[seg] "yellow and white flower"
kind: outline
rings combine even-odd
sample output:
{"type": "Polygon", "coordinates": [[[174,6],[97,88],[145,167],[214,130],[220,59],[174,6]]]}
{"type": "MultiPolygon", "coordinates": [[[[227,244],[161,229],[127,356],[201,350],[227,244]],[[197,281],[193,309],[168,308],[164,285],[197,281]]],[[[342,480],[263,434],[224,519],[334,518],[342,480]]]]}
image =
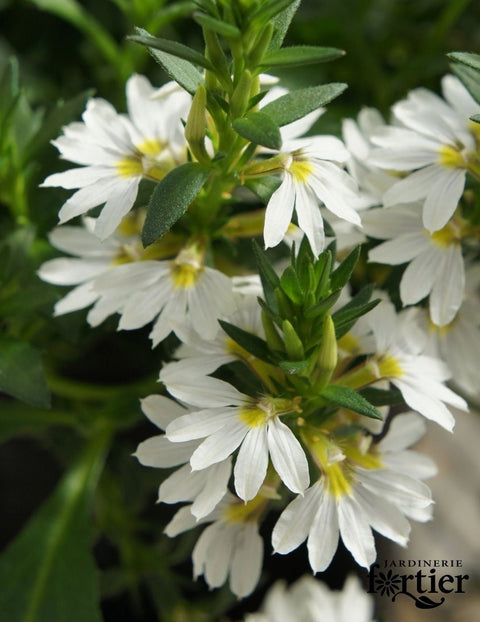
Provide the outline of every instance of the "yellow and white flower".
{"type": "Polygon", "coordinates": [[[457,78],[447,75],[442,82],[443,92],[447,101],[426,89],[420,88],[411,92],[406,99],[395,104],[393,108],[394,117],[398,124],[382,128],[371,138],[377,146],[369,155],[369,162],[384,169],[398,171],[407,175],[388,189],[383,198],[384,205],[389,206],[423,200],[423,223],[425,228],[432,232],[442,229],[448,222],[455,211],[464,189],[467,171],[478,178],[480,174],[480,162],[478,125],[470,121],[469,117],[479,112],[480,108],[457,78]]]}
{"type": "Polygon", "coordinates": [[[359,565],[368,568],[377,557],[372,529],[403,546],[407,544],[410,526],[406,516],[423,522],[431,518],[432,499],[429,488],[420,480],[435,474],[435,466],[426,458],[406,448],[422,436],[425,430],[424,424],[417,416],[410,413],[395,418],[386,437],[380,443],[363,450],[364,439],[357,445],[333,440],[322,434],[305,432],[305,441],[322,475],[305,493],[303,497],[298,496],[283,511],[272,533],[272,543],[276,553],[286,554],[297,548],[306,538],[310,564],[314,572],[320,572],[328,567],[338,546],[339,536],[359,565]]]}
{"type": "Polygon", "coordinates": [[[222,461],[239,449],[234,468],[235,490],[239,497],[246,501],[254,499],[265,480],[270,459],[275,470],[285,485],[293,492],[303,493],[309,482],[308,464],[303,448],[290,428],[281,421],[281,416],[295,411],[296,405],[290,400],[264,396],[256,400],[243,394],[226,382],[212,377],[196,377],[192,379],[190,393],[185,385],[182,391],[182,400],[189,404],[194,404],[204,408],[176,419],[167,427],[166,434],[169,441],[180,442],[204,439],[192,455],[190,463],[193,470],[201,470],[222,461]]]}
{"type": "Polygon", "coordinates": [[[139,184],[142,179],[161,180],[172,168],[186,160],[186,146],[180,118],[186,117],[191,98],[182,91],[165,84],[163,97],[159,97],[158,93],[144,76],[135,74],[128,80],[126,90],[129,115],[120,115],[106,100],[98,98],[90,99],[80,122],[74,122],[64,128],[63,135],[53,142],[63,158],[82,166],[51,175],[42,183],[43,187],[58,186],[68,189],[79,188],[61,208],[59,214],[61,224],[97,206],[104,204],[95,226],[95,234],[102,239],[109,237],[133,206],[136,198],[139,184]]]}

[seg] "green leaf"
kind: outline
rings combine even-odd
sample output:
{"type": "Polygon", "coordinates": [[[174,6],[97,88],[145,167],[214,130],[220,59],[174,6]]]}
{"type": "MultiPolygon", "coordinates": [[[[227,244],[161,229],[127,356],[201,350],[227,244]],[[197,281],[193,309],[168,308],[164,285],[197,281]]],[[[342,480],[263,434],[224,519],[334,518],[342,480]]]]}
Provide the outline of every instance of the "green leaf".
{"type": "Polygon", "coordinates": [[[475,100],[480,104],[480,76],[479,71],[469,66],[454,63],[451,65],[452,69],[462,82],[475,100]]]}
{"type": "Polygon", "coordinates": [[[280,280],[267,258],[265,252],[262,250],[257,242],[253,239],[253,248],[266,301],[273,311],[277,311],[277,305],[274,290],[280,286],[280,280]]]}
{"type": "MultiPolygon", "coordinates": [[[[293,0],[268,0],[261,3],[259,7],[251,16],[251,22],[258,24],[265,24],[273,19],[284,11],[289,9],[293,2],[293,0]]],[[[289,22],[286,29],[288,29],[289,22]]]]}
{"type": "Polygon", "coordinates": [[[281,286],[283,290],[294,303],[298,305],[302,304],[305,294],[299,280],[295,270],[292,266],[288,266],[284,271],[280,279],[281,286]]]}
{"type": "Polygon", "coordinates": [[[301,372],[305,371],[309,365],[309,360],[303,360],[301,361],[279,361],[279,365],[282,370],[291,375],[297,374],[301,374],[301,372]]]}
{"type": "Polygon", "coordinates": [[[479,54],[463,52],[454,52],[447,54],[448,58],[455,62],[465,65],[474,69],[480,72],[480,56],[479,54]]]}
{"type": "Polygon", "coordinates": [[[273,101],[262,108],[262,112],[270,116],[275,123],[279,126],[286,125],[303,117],[326,104],[342,93],[348,86],[342,83],[331,83],[324,85],[305,88],[290,92],[273,101]]]}
{"type": "Polygon", "coordinates": [[[476,115],[471,116],[470,119],[471,120],[477,123],[480,123],[480,114],[476,114],[476,115]]]}
{"type": "Polygon", "coordinates": [[[91,551],[91,523],[88,513],[91,498],[104,457],[107,438],[105,431],[96,433],[81,459],[60,483],[54,493],[28,523],[19,536],[9,547],[0,559],[0,609],[2,620],[12,622],[101,622],[102,618],[98,602],[99,598],[95,565],[91,551]]]}
{"type": "Polygon", "coordinates": [[[404,402],[401,392],[398,390],[384,390],[372,387],[367,387],[358,392],[369,402],[375,406],[388,406],[400,404],[404,402]]]}
{"type": "Polygon", "coordinates": [[[46,408],[50,407],[50,394],[44,376],[40,353],[30,345],[26,343],[8,336],[0,336],[0,390],[29,404],[46,408]]]}
{"type": "Polygon", "coordinates": [[[271,149],[279,150],[282,145],[282,141],[280,131],[278,127],[272,119],[266,114],[262,112],[253,112],[241,118],[236,119],[232,124],[234,129],[239,135],[256,144],[264,146],[271,149]]]}
{"type": "Polygon", "coordinates": [[[371,418],[383,420],[381,413],[361,395],[355,391],[347,387],[338,385],[328,385],[321,393],[322,397],[340,406],[354,411],[371,418]]]}
{"type": "Polygon", "coordinates": [[[277,190],[281,183],[281,180],[276,176],[271,175],[258,178],[253,178],[245,181],[245,186],[252,190],[264,204],[267,204],[275,190],[277,190]]]}
{"type": "Polygon", "coordinates": [[[205,68],[206,69],[212,69],[212,66],[209,60],[202,54],[176,41],[155,37],[149,34],[138,34],[127,37],[128,40],[138,43],[147,47],[157,49],[163,52],[205,68]]]}
{"type": "Polygon", "coordinates": [[[356,246],[345,259],[330,275],[330,285],[333,290],[344,287],[349,280],[358,261],[360,254],[360,246],[356,246]]]}
{"type": "Polygon", "coordinates": [[[343,308],[331,315],[335,325],[337,339],[339,339],[350,330],[350,329],[355,323],[358,318],[367,313],[380,303],[380,299],[376,299],[363,305],[362,305],[347,309],[343,308]]]}
{"type": "Polygon", "coordinates": [[[305,317],[310,318],[315,318],[329,311],[331,308],[337,301],[340,296],[342,290],[341,288],[331,293],[329,296],[328,296],[314,305],[305,310],[305,317]]]}
{"type": "MultiPolygon", "coordinates": [[[[194,95],[199,85],[203,83],[203,75],[197,70],[195,66],[188,61],[156,49],[152,47],[148,47],[149,52],[158,63],[162,66],[166,73],[189,93],[194,95]]],[[[140,28],[136,28],[136,32],[145,37],[150,36],[146,30],[140,28]]]]}
{"type": "Polygon", "coordinates": [[[261,360],[271,363],[273,359],[267,344],[264,340],[257,336],[236,326],[225,321],[219,320],[219,322],[223,329],[234,341],[248,352],[261,360]]]}
{"type": "Polygon", "coordinates": [[[275,17],[270,21],[274,24],[275,30],[268,50],[274,50],[280,48],[282,44],[292,20],[301,3],[301,0],[294,0],[287,8],[275,15],[275,17]]]}
{"type": "Polygon", "coordinates": [[[185,212],[198,194],[208,178],[209,172],[196,163],[188,162],[170,171],[157,185],[151,197],[142,234],[142,239],[144,246],[150,245],[170,229],[185,212]]]}
{"type": "Polygon", "coordinates": [[[336,48],[328,47],[306,46],[297,46],[285,47],[271,52],[265,55],[261,61],[260,65],[264,67],[283,67],[300,66],[334,60],[345,55],[344,51],[336,48]]]}
{"type": "Polygon", "coordinates": [[[193,17],[194,20],[203,27],[219,34],[226,38],[238,39],[241,35],[241,31],[236,27],[223,21],[221,21],[201,12],[194,12],[193,17]]]}

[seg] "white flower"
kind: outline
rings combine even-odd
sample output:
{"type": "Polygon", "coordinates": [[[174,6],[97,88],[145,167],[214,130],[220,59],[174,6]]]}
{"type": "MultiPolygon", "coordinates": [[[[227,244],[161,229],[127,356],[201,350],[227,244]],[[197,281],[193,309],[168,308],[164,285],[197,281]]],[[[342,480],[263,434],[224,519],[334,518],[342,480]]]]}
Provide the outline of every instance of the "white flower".
{"type": "Polygon", "coordinates": [[[373,614],[373,598],[363,590],[358,578],[351,574],[346,580],[343,589],[339,591],[331,591],[327,585],[309,576],[303,577],[287,588],[284,583],[278,582],[270,589],[265,598],[261,613],[247,615],[244,622],[290,622],[297,620],[304,622],[370,622],[373,614]]]}
{"type": "MultiPolygon", "coordinates": [[[[263,555],[263,541],[258,532],[258,524],[256,515],[265,499],[259,497],[245,504],[228,492],[211,514],[201,519],[198,523],[213,522],[202,533],[195,546],[192,554],[194,578],[203,575],[210,588],[217,588],[224,584],[229,576],[230,590],[240,598],[247,596],[255,589],[261,574],[263,555]]],[[[165,530],[166,534],[172,537],[197,525],[188,506],[179,510],[165,530]]]]}
{"type": "Polygon", "coordinates": [[[476,129],[468,117],[479,111],[479,107],[457,78],[447,75],[442,82],[443,90],[448,102],[426,89],[416,89],[409,94],[406,100],[397,103],[393,108],[394,118],[404,126],[390,126],[379,130],[372,140],[378,146],[368,158],[371,163],[382,168],[405,172],[414,171],[394,185],[384,195],[384,205],[388,206],[420,200],[424,200],[423,213],[424,227],[430,231],[436,231],[443,228],[452,216],[463,193],[467,170],[478,176],[480,169],[476,129]]]}
{"type": "Polygon", "coordinates": [[[382,209],[369,210],[364,216],[363,221],[365,232],[371,237],[390,240],[373,248],[369,253],[369,261],[393,265],[409,263],[400,280],[400,296],[404,305],[413,305],[429,295],[430,314],[433,322],[441,327],[452,321],[462,302],[465,286],[465,274],[462,250],[462,238],[468,234],[469,224],[459,216],[455,217],[442,229],[432,233],[423,227],[421,210],[418,205],[405,205],[382,209]]]}
{"type": "Polygon", "coordinates": [[[405,401],[411,409],[436,422],[451,432],[454,426],[454,418],[446,403],[462,410],[468,410],[466,402],[444,384],[452,376],[444,362],[439,359],[421,354],[413,349],[409,324],[413,324],[414,318],[407,316],[407,322],[400,321],[391,303],[384,301],[365,316],[376,339],[376,355],[367,365],[374,377],[387,379],[400,390],[405,401]]]}
{"type": "MultiPolygon", "coordinates": [[[[172,443],[162,434],[150,438],[140,443],[134,455],[142,465],[157,468],[169,468],[183,465],[163,481],[159,488],[158,501],[170,504],[186,501],[193,502],[189,509],[197,520],[210,514],[226,493],[231,471],[231,461],[228,459],[202,471],[193,472],[188,463],[193,452],[199,445],[199,441],[188,441],[184,443],[172,443]]],[[[153,424],[163,430],[176,418],[181,416],[189,411],[167,398],[159,395],[151,395],[141,401],[142,409],[144,413],[153,424]]]]}
{"type": "MultiPolygon", "coordinates": [[[[205,439],[193,453],[190,462],[193,470],[200,470],[224,460],[240,447],[234,468],[235,488],[238,496],[247,501],[254,498],[265,480],[270,457],[274,468],[286,486],[294,492],[303,493],[309,481],[308,464],[305,454],[298,440],[288,426],[280,420],[280,416],[293,411],[296,406],[291,400],[278,399],[266,396],[256,400],[241,393],[226,382],[207,376],[203,378],[196,376],[191,379],[190,387],[182,386],[181,399],[189,404],[200,406],[202,410],[192,412],[177,419],[168,426],[166,432],[167,438],[175,443],[199,439],[205,439]]],[[[167,384],[167,389],[178,398],[178,393],[167,384]]]]}
{"type": "Polygon", "coordinates": [[[388,434],[382,441],[368,451],[363,453],[361,444],[357,447],[347,443],[338,445],[326,437],[313,432],[306,441],[313,458],[324,474],[306,491],[304,496],[295,498],[282,513],[272,533],[272,543],[276,552],[285,554],[295,549],[306,539],[310,564],[314,572],[323,571],[328,567],[337,548],[339,536],[358,564],[368,568],[376,558],[375,546],[372,529],[403,546],[407,544],[410,527],[406,516],[423,521],[430,519],[432,503],[430,489],[417,478],[431,476],[436,470],[428,459],[411,451],[404,451],[411,443],[416,441],[425,431],[423,422],[415,415],[407,414],[395,418],[388,434]]]}
{"type": "Polygon", "coordinates": [[[49,242],[56,248],[75,257],[56,258],[43,263],[38,272],[39,277],[46,282],[61,286],[78,285],[55,305],[54,312],[57,316],[84,308],[89,306],[98,299],[98,294],[92,287],[92,283],[95,278],[111,269],[117,263],[121,263],[126,260],[132,260],[142,253],[142,249],[139,234],[130,232],[130,227],[120,227],[114,236],[102,242],[93,233],[97,221],[92,218],[83,218],[83,227],[62,226],[55,228],[49,235],[49,242]]]}
{"type": "Polygon", "coordinates": [[[365,207],[382,204],[382,197],[395,180],[391,175],[369,162],[369,155],[374,146],[371,139],[373,134],[385,126],[385,121],[379,112],[372,108],[363,108],[358,115],[357,120],[349,118],[342,120],[342,134],[346,147],[351,155],[344,165],[358,184],[365,207]]]}
{"type": "Polygon", "coordinates": [[[120,313],[119,330],[130,330],[139,328],[153,321],[154,323],[150,336],[155,346],[173,331],[181,338],[183,328],[192,329],[210,339],[214,338],[220,327],[216,318],[227,316],[233,312],[235,307],[231,280],[224,274],[203,264],[203,253],[195,245],[183,249],[175,259],[167,261],[145,261],[118,266],[93,281],[93,287],[98,295],[98,300],[87,318],[91,325],[96,325],[113,313],[120,313]]]}
{"type": "Polygon", "coordinates": [[[146,178],[158,181],[178,163],[186,160],[186,146],[182,131],[181,118],[186,116],[190,99],[187,94],[179,90],[172,90],[167,84],[168,94],[161,99],[152,97],[155,91],[147,79],[139,75],[134,75],[128,80],[126,89],[129,116],[121,115],[105,100],[97,98],[89,100],[81,122],[74,122],[64,128],[64,134],[53,142],[60,152],[62,158],[80,165],[82,167],[51,175],[43,182],[42,186],[60,186],[67,189],[80,188],[64,205],[59,212],[60,224],[65,222],[101,204],[105,204],[95,225],[95,234],[103,240],[113,233],[123,217],[130,211],[135,201],[140,180],[146,178]]]}
{"type": "Polygon", "coordinates": [[[425,353],[431,356],[444,359],[451,373],[452,379],[455,386],[472,396],[478,396],[480,392],[480,367],[479,363],[480,343],[480,323],[478,311],[480,303],[477,295],[471,299],[465,301],[454,318],[448,325],[438,326],[431,322],[425,313],[419,313],[418,320],[427,336],[425,347],[425,353]]]}
{"type": "Polygon", "coordinates": [[[299,139],[285,146],[291,148],[290,152],[281,154],[282,164],[282,181],[278,189],[272,194],[266,209],[264,229],[264,239],[266,248],[275,246],[282,241],[289,227],[295,209],[299,226],[308,238],[313,252],[317,257],[324,246],[324,234],[323,223],[319,208],[322,203],[328,210],[339,217],[355,224],[360,224],[360,218],[352,205],[357,200],[356,185],[352,178],[335,163],[344,163],[348,158],[348,153],[340,140],[330,136],[320,136],[309,139],[299,139]]]}

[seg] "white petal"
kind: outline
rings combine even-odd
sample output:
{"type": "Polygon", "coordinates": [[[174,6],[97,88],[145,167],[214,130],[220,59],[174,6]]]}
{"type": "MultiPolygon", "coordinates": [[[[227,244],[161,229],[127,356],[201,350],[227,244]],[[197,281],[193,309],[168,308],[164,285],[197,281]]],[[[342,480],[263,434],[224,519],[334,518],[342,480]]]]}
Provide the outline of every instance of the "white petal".
{"type": "Polygon", "coordinates": [[[454,318],[462,303],[465,290],[465,277],[464,262],[461,245],[453,245],[444,250],[444,260],[442,266],[442,271],[438,275],[431,292],[429,301],[430,313],[433,322],[440,327],[450,323],[454,318]]]}
{"type": "Polygon", "coordinates": [[[250,429],[246,435],[239,452],[234,469],[235,483],[235,489],[238,496],[245,501],[249,501],[255,497],[266,476],[268,461],[267,430],[262,426],[258,426],[250,429]]]}
{"type": "Polygon", "coordinates": [[[309,484],[309,472],[308,463],[303,449],[299,442],[291,430],[277,418],[270,420],[268,427],[268,445],[272,462],[275,469],[285,485],[293,492],[302,494],[309,484]]]}
{"type": "Polygon", "coordinates": [[[429,294],[440,271],[444,260],[444,256],[440,249],[431,247],[414,258],[403,273],[400,285],[400,293],[403,305],[415,304],[429,294]]]}
{"type": "Polygon", "coordinates": [[[434,421],[449,431],[453,431],[455,420],[452,414],[448,409],[441,401],[423,393],[421,390],[411,386],[402,380],[396,379],[391,381],[399,388],[406,403],[414,410],[418,412],[427,418],[434,421]]]}
{"type": "Polygon", "coordinates": [[[237,536],[231,565],[230,576],[230,588],[239,598],[243,598],[249,595],[255,588],[260,578],[262,568],[263,556],[263,541],[259,534],[257,525],[253,522],[247,522],[237,536]]]}
{"type": "Polygon", "coordinates": [[[162,468],[166,468],[180,465],[188,461],[193,452],[198,445],[198,441],[192,441],[180,444],[172,443],[163,435],[150,438],[140,443],[134,455],[142,465],[151,467],[162,468]]]}
{"type": "Polygon", "coordinates": [[[194,470],[200,470],[218,462],[225,460],[242,442],[248,429],[242,421],[234,421],[227,424],[217,432],[208,437],[198,448],[193,454],[190,461],[191,465],[194,470]]]}
{"type": "Polygon", "coordinates": [[[225,425],[231,422],[237,421],[237,412],[235,408],[214,408],[194,412],[186,414],[177,418],[170,423],[166,430],[167,437],[173,442],[181,442],[206,437],[219,430],[225,425]]]}
{"type": "Polygon", "coordinates": [[[153,424],[163,430],[176,418],[186,414],[186,410],[181,406],[172,400],[164,396],[154,394],[140,400],[141,406],[143,412],[153,424]]]}
{"type": "Polygon", "coordinates": [[[190,511],[190,506],[185,506],[178,511],[164,529],[165,534],[170,537],[174,537],[185,531],[192,529],[197,525],[197,521],[190,511]]]}
{"type": "Polygon", "coordinates": [[[192,472],[188,463],[174,472],[160,484],[157,502],[161,502],[169,504],[173,504],[183,501],[192,501],[202,488],[205,478],[204,473],[196,472],[192,472]]]}
{"type": "Polygon", "coordinates": [[[231,472],[231,459],[229,458],[204,470],[192,473],[192,475],[203,475],[205,480],[203,489],[196,497],[191,507],[192,514],[198,519],[206,516],[211,513],[225,495],[227,488],[231,472]]]}
{"type": "MultiPolygon", "coordinates": [[[[422,230],[417,232],[399,236],[392,240],[380,244],[371,250],[368,257],[370,262],[383,263],[389,265],[396,265],[408,262],[424,252],[428,247],[428,237],[422,230]]],[[[389,209],[384,211],[390,211],[390,207],[389,209]]]]}
{"type": "Polygon", "coordinates": [[[68,258],[56,258],[43,263],[38,272],[39,277],[45,281],[57,285],[75,285],[94,278],[108,270],[108,263],[104,259],[99,261],[68,258]]]}
{"type": "Polygon", "coordinates": [[[402,546],[406,546],[410,532],[410,524],[397,507],[380,496],[373,493],[364,487],[358,485],[355,490],[355,497],[362,509],[371,527],[379,533],[402,546]]]}
{"type": "Polygon", "coordinates": [[[426,425],[423,419],[414,413],[405,413],[394,417],[391,422],[388,432],[384,438],[378,443],[377,447],[383,452],[388,452],[401,451],[410,447],[420,440],[424,435],[426,431],[426,425]]]}
{"type": "Polygon", "coordinates": [[[354,558],[360,566],[367,568],[376,560],[376,553],[375,544],[372,532],[364,514],[358,503],[352,498],[345,496],[338,501],[338,515],[340,532],[343,542],[354,558]]]}
{"type": "MultiPolygon", "coordinates": [[[[205,563],[204,577],[210,588],[214,588],[219,587],[225,583],[232,563],[232,556],[234,552],[235,540],[235,530],[228,526],[220,523],[215,532],[215,537],[210,542],[205,563]]],[[[213,525],[206,529],[214,527],[213,525]]]]}
{"type": "Polygon", "coordinates": [[[87,307],[98,299],[98,293],[94,291],[90,282],[88,282],[73,289],[68,294],[55,304],[54,311],[54,315],[58,316],[87,307]]]}
{"type": "Polygon", "coordinates": [[[48,176],[39,187],[61,187],[67,189],[80,188],[91,184],[105,177],[111,177],[116,172],[110,167],[90,166],[71,169],[48,176]]]}
{"type": "Polygon", "coordinates": [[[460,169],[446,169],[444,168],[441,175],[437,175],[429,190],[424,206],[423,215],[424,227],[430,231],[436,231],[444,227],[450,219],[455,211],[464,189],[466,172],[460,169]]]}
{"type": "Polygon", "coordinates": [[[433,164],[424,168],[414,172],[392,186],[385,194],[383,198],[385,206],[391,206],[403,203],[407,203],[427,197],[432,188],[442,177],[445,169],[436,164],[433,164]]]}
{"type": "Polygon", "coordinates": [[[116,192],[114,196],[108,198],[96,222],[94,233],[102,240],[104,240],[108,237],[113,234],[123,218],[133,207],[137,194],[140,181],[140,177],[127,179],[121,192],[116,192]]]}
{"type": "Polygon", "coordinates": [[[304,496],[298,496],[284,509],[275,526],[272,533],[272,545],[276,553],[286,554],[297,548],[307,537],[319,505],[322,493],[322,489],[321,484],[317,483],[306,490],[304,496]]]}
{"type": "Polygon", "coordinates": [[[265,214],[264,229],[264,236],[265,248],[274,247],[282,241],[285,234],[291,221],[295,200],[295,189],[291,173],[285,172],[282,182],[278,189],[273,193],[268,203],[265,214]]]}
{"type": "Polygon", "coordinates": [[[339,531],[337,510],[335,500],[328,492],[324,490],[319,503],[310,531],[307,544],[309,561],[314,573],[323,571],[329,566],[338,546],[339,531]]]}
{"type": "Polygon", "coordinates": [[[432,503],[431,492],[427,485],[420,481],[405,474],[393,471],[387,468],[375,470],[368,470],[357,468],[357,479],[369,490],[375,494],[402,508],[406,506],[413,508],[418,507],[422,508],[427,507],[432,503]]]}
{"type": "Polygon", "coordinates": [[[297,214],[299,227],[306,235],[309,241],[313,253],[317,257],[324,248],[325,238],[323,222],[318,204],[311,190],[310,191],[302,184],[296,184],[296,192],[295,209],[297,214]]]}

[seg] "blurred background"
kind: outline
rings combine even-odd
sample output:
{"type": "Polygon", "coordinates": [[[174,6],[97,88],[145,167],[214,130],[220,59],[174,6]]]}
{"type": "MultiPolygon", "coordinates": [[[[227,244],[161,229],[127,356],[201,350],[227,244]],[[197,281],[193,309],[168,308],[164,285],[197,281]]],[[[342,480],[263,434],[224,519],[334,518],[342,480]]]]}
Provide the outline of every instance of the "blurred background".
{"type": "MultiPolygon", "coordinates": [[[[99,459],[105,463],[93,503],[94,524],[88,537],[93,538],[95,561],[99,568],[104,622],[198,621],[224,619],[236,620],[258,607],[268,586],[278,577],[291,581],[309,569],[304,548],[285,558],[266,553],[265,571],[259,590],[249,599],[237,604],[227,587],[208,595],[204,582],[191,583],[190,555],[196,532],[170,542],[161,532],[175,509],[154,504],[162,473],[141,467],[131,456],[139,442],[156,432],[139,411],[138,397],[155,392],[159,366],[176,347],[173,338],[153,351],[149,347],[148,330],[116,333],[115,319],[94,330],[87,326],[83,311],[61,318],[51,318],[52,305],[63,293],[38,281],[35,274],[40,263],[55,255],[44,236],[56,225],[58,209],[68,194],[60,189],[37,189],[46,175],[65,168],[49,141],[59,135],[62,125],[79,118],[87,98],[94,93],[125,110],[124,84],[132,72],[144,72],[157,87],[168,79],[143,48],[125,40],[135,25],[202,50],[201,31],[189,18],[194,4],[187,1],[135,0],[0,0],[0,324],[3,332],[21,339],[29,367],[19,366],[18,378],[33,378],[29,395],[18,388],[0,397],[0,496],[2,500],[0,544],[3,548],[13,541],[44,501],[53,493],[63,474],[82,452],[98,421],[111,421],[116,434],[99,459]],[[48,409],[45,384],[51,393],[53,409],[48,409]],[[41,362],[46,376],[38,375],[41,362]]],[[[387,118],[390,106],[414,87],[425,86],[438,92],[441,77],[450,70],[445,53],[456,50],[480,52],[480,3],[470,0],[304,0],[287,35],[287,43],[341,47],[348,54],[340,60],[280,74],[287,87],[335,81],[348,83],[349,88],[317,122],[316,132],[339,134],[342,117],[355,116],[363,105],[377,107],[387,118]]],[[[477,413],[459,415],[454,437],[432,425],[421,449],[439,462],[439,475],[431,482],[436,502],[435,520],[430,525],[414,526],[411,546],[406,553],[378,539],[379,558],[463,559],[471,577],[466,595],[450,596],[448,604],[431,611],[416,610],[411,602],[378,597],[377,618],[394,622],[424,620],[471,622],[480,621],[479,454],[480,427],[477,413]]],[[[320,577],[338,590],[349,570],[356,570],[350,555],[340,548],[329,571],[320,577]]],[[[49,512],[54,514],[60,499],[56,496],[49,512]]],[[[0,582],[0,605],[7,585],[0,582]]],[[[74,581],[77,569],[69,568],[74,581]]],[[[265,534],[274,523],[264,525],[265,534]]]]}

